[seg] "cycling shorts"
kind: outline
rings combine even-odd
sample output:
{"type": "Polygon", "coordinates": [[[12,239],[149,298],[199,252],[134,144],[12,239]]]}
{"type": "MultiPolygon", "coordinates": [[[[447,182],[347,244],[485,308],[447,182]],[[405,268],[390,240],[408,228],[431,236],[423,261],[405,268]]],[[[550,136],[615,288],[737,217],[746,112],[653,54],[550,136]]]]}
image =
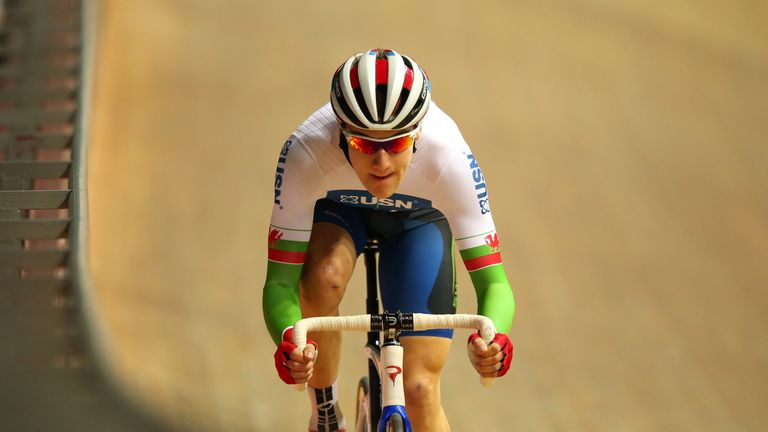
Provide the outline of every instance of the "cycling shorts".
{"type": "MultiPolygon", "coordinates": [[[[452,244],[452,234],[446,217],[437,209],[427,208],[405,211],[390,211],[350,206],[324,198],[315,202],[314,223],[325,222],[334,224],[346,230],[353,239],[358,256],[362,251],[368,239],[379,240],[379,252],[378,269],[380,294],[384,310],[417,313],[452,314],[456,313],[456,280],[452,244]]],[[[452,338],[453,330],[442,329],[414,332],[403,332],[401,336],[434,336],[452,338]]]]}

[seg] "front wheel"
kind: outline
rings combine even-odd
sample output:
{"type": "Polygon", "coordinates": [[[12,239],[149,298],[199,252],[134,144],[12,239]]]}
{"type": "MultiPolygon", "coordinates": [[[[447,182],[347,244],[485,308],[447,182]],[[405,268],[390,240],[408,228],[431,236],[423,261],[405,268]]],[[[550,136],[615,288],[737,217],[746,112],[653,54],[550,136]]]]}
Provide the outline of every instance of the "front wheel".
{"type": "Polygon", "coordinates": [[[369,378],[365,376],[358,381],[357,393],[355,432],[370,432],[370,417],[369,394],[369,378]]]}
{"type": "Polygon", "coordinates": [[[405,432],[404,422],[400,414],[395,413],[388,419],[386,429],[384,429],[388,432],[405,432]]]}

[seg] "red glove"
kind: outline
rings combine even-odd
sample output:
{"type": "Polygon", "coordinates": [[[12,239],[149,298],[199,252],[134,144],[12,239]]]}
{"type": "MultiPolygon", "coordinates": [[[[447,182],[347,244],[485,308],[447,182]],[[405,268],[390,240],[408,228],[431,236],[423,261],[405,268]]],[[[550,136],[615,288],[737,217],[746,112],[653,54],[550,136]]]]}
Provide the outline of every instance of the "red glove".
{"type": "Polygon", "coordinates": [[[490,370],[497,370],[497,376],[500,377],[505,375],[509,369],[513,356],[513,345],[506,334],[498,332],[485,351],[477,349],[479,342],[475,344],[475,339],[481,339],[481,336],[476,332],[469,336],[468,341],[468,345],[470,360],[479,373],[487,373],[489,367],[492,366],[496,368],[490,370]]]}
{"type": "MultiPolygon", "coordinates": [[[[293,327],[290,327],[283,332],[283,338],[274,355],[275,366],[281,380],[287,384],[296,384],[298,380],[291,374],[304,375],[311,375],[311,371],[313,367],[318,345],[314,340],[307,339],[307,345],[314,345],[314,352],[309,357],[307,352],[302,353],[298,351],[298,347],[293,342],[293,327]],[[289,362],[294,365],[294,370],[289,367],[289,362]]],[[[310,376],[302,377],[299,381],[306,382],[310,376]]]]}

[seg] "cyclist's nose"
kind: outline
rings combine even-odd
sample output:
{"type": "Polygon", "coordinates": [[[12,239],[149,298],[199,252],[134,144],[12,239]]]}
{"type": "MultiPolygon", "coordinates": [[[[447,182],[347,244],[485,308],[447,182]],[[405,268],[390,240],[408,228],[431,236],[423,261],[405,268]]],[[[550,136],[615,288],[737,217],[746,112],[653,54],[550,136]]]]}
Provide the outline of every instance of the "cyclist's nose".
{"type": "Polygon", "coordinates": [[[391,159],[389,153],[383,149],[379,149],[373,156],[373,164],[374,168],[381,170],[387,170],[391,165],[391,159]]]}

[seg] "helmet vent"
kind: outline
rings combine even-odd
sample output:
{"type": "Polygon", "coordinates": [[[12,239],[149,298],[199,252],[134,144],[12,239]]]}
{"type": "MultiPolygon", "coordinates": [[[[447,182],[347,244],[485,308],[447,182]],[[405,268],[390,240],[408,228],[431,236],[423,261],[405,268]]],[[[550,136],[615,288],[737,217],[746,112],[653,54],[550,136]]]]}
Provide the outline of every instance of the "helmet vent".
{"type": "Polygon", "coordinates": [[[373,49],[351,56],[334,75],[331,94],[332,107],[342,122],[373,130],[390,130],[407,128],[419,123],[426,113],[431,99],[429,81],[423,70],[412,59],[391,50],[373,49]]]}

